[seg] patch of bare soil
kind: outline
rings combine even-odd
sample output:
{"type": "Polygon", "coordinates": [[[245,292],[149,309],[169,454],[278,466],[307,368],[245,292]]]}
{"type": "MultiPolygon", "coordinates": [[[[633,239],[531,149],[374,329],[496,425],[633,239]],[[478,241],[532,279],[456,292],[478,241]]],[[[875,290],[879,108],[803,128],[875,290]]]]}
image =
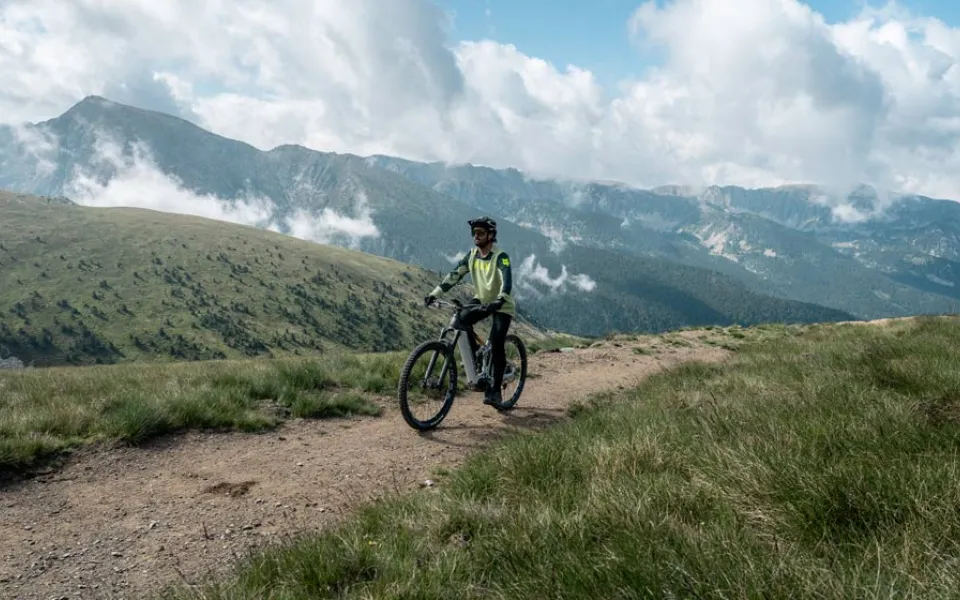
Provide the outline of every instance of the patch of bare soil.
{"type": "Polygon", "coordinates": [[[700,343],[695,335],[689,335],[690,346],[662,345],[638,355],[635,342],[610,342],[573,352],[544,353],[530,356],[528,381],[521,400],[512,411],[502,413],[482,404],[481,393],[460,396],[439,429],[421,435],[407,426],[390,398],[384,398],[385,413],[379,418],[362,417],[324,421],[296,420],[265,434],[192,433],[164,438],[138,448],[80,451],[55,472],[0,490],[0,597],[15,599],[98,599],[141,598],[170,582],[197,582],[209,573],[222,573],[236,559],[264,544],[293,534],[320,529],[346,516],[360,503],[417,489],[441,467],[455,467],[470,453],[489,444],[506,431],[544,427],[564,418],[567,406],[595,392],[632,385],[667,366],[690,360],[721,361],[729,352],[700,343]]]}

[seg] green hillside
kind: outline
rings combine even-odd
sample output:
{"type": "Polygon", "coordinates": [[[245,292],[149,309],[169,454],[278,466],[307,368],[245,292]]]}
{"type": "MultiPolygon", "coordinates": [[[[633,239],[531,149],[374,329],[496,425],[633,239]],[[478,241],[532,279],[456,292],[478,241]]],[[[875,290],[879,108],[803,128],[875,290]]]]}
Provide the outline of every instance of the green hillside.
{"type": "MultiPolygon", "coordinates": [[[[341,248],[311,243],[265,230],[206,219],[138,209],[81,207],[64,200],[52,200],[0,192],[0,308],[0,357],[11,355],[38,366],[136,361],[188,360],[313,354],[335,349],[379,352],[408,349],[427,336],[434,336],[449,317],[448,313],[420,307],[423,296],[438,282],[438,274],[390,260],[341,248]]],[[[532,337],[534,329],[520,325],[520,331],[532,337]]]]}

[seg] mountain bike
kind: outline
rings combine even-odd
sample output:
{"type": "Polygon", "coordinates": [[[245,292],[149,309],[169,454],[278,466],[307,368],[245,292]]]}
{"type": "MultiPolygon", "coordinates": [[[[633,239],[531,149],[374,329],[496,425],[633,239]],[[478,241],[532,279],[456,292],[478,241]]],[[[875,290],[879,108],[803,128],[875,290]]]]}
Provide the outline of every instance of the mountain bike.
{"type": "MultiPolygon", "coordinates": [[[[446,417],[458,392],[458,369],[455,352],[459,350],[467,386],[474,391],[484,391],[493,383],[492,346],[474,331],[478,350],[474,354],[465,330],[458,326],[460,312],[464,305],[455,299],[451,301],[435,300],[432,305],[455,307],[448,326],[441,328],[439,339],[424,341],[412,351],[402,368],[398,387],[399,407],[406,422],[415,429],[423,431],[434,428],[446,417]],[[428,418],[420,419],[417,415],[422,408],[428,418]],[[425,366],[420,367],[418,361],[427,358],[425,366]]],[[[506,364],[501,389],[503,401],[492,405],[498,410],[503,411],[514,407],[523,391],[527,374],[527,354],[525,344],[517,334],[509,333],[505,341],[506,364]],[[508,396],[506,389],[515,383],[517,388],[508,396]]]]}

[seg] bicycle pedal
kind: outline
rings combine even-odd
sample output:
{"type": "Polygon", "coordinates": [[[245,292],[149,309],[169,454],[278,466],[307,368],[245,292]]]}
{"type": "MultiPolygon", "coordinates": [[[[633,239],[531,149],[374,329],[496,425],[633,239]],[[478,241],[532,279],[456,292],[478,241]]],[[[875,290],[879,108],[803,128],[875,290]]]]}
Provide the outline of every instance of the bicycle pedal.
{"type": "Polygon", "coordinates": [[[472,386],[473,391],[484,392],[490,388],[491,384],[492,383],[485,379],[481,379],[472,386]]]}

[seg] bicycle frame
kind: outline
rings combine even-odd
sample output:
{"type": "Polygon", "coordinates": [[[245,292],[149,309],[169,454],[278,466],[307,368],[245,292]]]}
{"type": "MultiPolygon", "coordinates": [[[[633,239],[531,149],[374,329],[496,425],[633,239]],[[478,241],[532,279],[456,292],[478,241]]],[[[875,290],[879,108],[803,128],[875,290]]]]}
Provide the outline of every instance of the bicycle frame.
{"type": "MultiPolygon", "coordinates": [[[[457,347],[459,351],[466,376],[466,383],[471,386],[475,385],[480,381],[481,376],[485,374],[483,368],[478,374],[476,361],[468,338],[465,331],[457,329],[451,326],[442,328],[439,338],[441,341],[445,341],[457,347]],[[453,340],[448,339],[448,335],[453,333],[453,340]]],[[[481,341],[478,335],[478,342],[481,341]]]]}
{"type": "MultiPolygon", "coordinates": [[[[480,381],[481,377],[488,377],[489,357],[485,360],[479,373],[474,355],[465,331],[455,327],[458,313],[454,313],[449,324],[440,330],[439,340],[458,347],[466,376],[466,383],[470,386],[474,386],[480,381]],[[450,334],[454,335],[452,339],[447,339],[450,334]]],[[[458,302],[447,302],[438,299],[436,303],[441,306],[445,304],[454,306],[459,310],[463,305],[458,302]]],[[[427,373],[430,373],[435,365],[437,354],[430,358],[427,368],[427,373]]],[[[482,348],[488,344],[474,331],[479,346],[482,348]]],[[[446,374],[446,368],[450,365],[445,365],[440,375],[441,380],[446,374]]]]}

